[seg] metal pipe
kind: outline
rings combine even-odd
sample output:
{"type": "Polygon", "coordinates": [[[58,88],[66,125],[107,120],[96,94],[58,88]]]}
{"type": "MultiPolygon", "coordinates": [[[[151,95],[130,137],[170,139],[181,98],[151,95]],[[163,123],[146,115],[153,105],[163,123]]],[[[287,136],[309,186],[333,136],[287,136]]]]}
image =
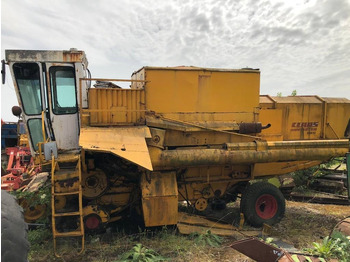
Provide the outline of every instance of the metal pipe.
{"type": "Polygon", "coordinates": [[[252,164],[257,163],[279,162],[307,160],[318,160],[323,161],[338,156],[343,156],[349,151],[350,145],[348,140],[332,140],[328,141],[303,141],[269,142],[228,143],[227,149],[188,149],[166,150],[158,150],[154,149],[150,150],[153,168],[165,169],[178,168],[185,166],[199,166],[222,165],[252,164]]]}

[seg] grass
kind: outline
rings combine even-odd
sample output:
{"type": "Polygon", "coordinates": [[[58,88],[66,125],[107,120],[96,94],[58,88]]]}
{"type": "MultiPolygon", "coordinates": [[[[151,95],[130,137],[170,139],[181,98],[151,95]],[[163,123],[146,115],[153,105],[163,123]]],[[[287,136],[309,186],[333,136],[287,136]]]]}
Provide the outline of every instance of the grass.
{"type": "MultiPolygon", "coordinates": [[[[29,261],[87,261],[100,261],[104,262],[111,261],[123,261],[123,256],[135,248],[135,246],[139,245],[153,251],[162,258],[167,258],[166,261],[216,261],[219,252],[218,249],[223,248],[219,244],[214,247],[205,243],[198,241],[192,236],[179,235],[174,229],[165,227],[161,229],[153,231],[148,230],[133,234],[129,234],[122,232],[114,232],[91,236],[87,236],[86,241],[86,248],[84,253],[77,257],[76,252],[72,250],[72,242],[67,243],[62,245],[60,249],[60,254],[63,254],[61,259],[53,256],[53,246],[51,238],[51,232],[45,229],[34,230],[29,233],[29,238],[31,245],[31,250],[29,256],[29,261]]],[[[209,233],[200,239],[216,239],[217,236],[209,233]]],[[[139,250],[141,254],[147,252],[139,250]]],[[[201,234],[196,237],[200,238],[201,234]]]]}
{"type": "MultiPolygon", "coordinates": [[[[53,246],[51,233],[49,229],[29,232],[29,239],[32,245],[29,257],[29,261],[36,261],[40,262],[53,261],[94,261],[111,262],[120,260],[125,252],[129,251],[137,244],[141,244],[145,247],[153,250],[159,255],[172,261],[252,261],[242,255],[228,246],[236,240],[233,238],[222,238],[222,243],[214,247],[207,243],[208,238],[212,240],[210,233],[201,237],[204,242],[197,238],[199,236],[186,236],[178,234],[174,228],[168,227],[159,228],[155,230],[145,230],[136,228],[132,229],[125,224],[115,223],[119,225],[103,234],[86,236],[86,247],[84,253],[78,257],[76,251],[72,250],[73,243],[63,244],[61,250],[64,258],[55,258],[53,254],[53,246]]],[[[317,204],[287,201],[285,218],[278,224],[272,228],[271,235],[274,239],[278,238],[300,249],[307,248],[312,248],[314,242],[322,242],[322,238],[328,235],[339,221],[350,214],[350,206],[323,205],[317,204]]],[[[221,214],[226,219],[239,219],[239,201],[229,205],[227,210],[221,214]]]]}
{"type": "MultiPolygon", "coordinates": [[[[293,245],[297,248],[311,247],[313,242],[317,241],[324,236],[327,236],[331,231],[338,221],[342,219],[331,214],[323,213],[316,208],[324,205],[315,204],[297,203],[298,202],[287,201],[286,215],[279,224],[275,225],[272,229],[271,235],[279,238],[293,245]]],[[[339,206],[337,207],[341,208],[343,207],[339,206]]]]}

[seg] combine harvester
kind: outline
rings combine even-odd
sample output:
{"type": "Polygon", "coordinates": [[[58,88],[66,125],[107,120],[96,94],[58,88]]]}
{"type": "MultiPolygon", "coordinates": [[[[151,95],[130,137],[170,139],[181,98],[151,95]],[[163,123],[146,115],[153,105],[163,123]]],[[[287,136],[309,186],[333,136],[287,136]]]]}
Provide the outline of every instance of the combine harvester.
{"type": "Polygon", "coordinates": [[[241,196],[241,210],[249,224],[258,227],[279,222],[285,213],[285,200],[278,188],[266,182],[249,183],[255,179],[261,179],[311,167],[338,156],[344,156],[349,150],[350,122],[350,100],[343,98],[322,98],[314,96],[279,97],[259,96],[260,80],[260,71],[255,69],[215,69],[192,67],[144,67],[133,73],[131,79],[99,79],[90,77],[85,52],[72,49],[68,51],[48,51],[6,50],[6,62],[10,69],[22,114],[28,133],[31,152],[44,171],[50,172],[52,187],[52,225],[54,240],[60,237],[81,237],[84,241],[84,230],[98,230],[105,224],[135,214],[142,215],[146,227],[177,224],[181,217],[178,211],[178,201],[185,201],[199,211],[204,211],[211,204],[232,202],[241,196]],[[68,221],[75,225],[72,231],[62,230],[59,225],[68,221]],[[122,88],[110,82],[131,82],[130,88],[122,88]],[[98,81],[97,85],[91,86],[91,81],[98,81]]]}

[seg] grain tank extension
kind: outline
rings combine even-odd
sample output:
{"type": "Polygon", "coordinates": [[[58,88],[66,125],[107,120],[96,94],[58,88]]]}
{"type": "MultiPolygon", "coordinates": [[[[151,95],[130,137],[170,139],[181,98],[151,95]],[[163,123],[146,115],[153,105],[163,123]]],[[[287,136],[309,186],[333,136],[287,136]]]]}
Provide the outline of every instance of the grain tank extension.
{"type": "MultiPolygon", "coordinates": [[[[281,97],[259,96],[260,71],[253,69],[215,69],[192,67],[144,67],[132,74],[130,88],[122,88],[114,83],[126,81],[117,78],[112,81],[88,77],[87,68],[88,64],[84,51],[30,51],[6,50],[6,62],[10,68],[22,113],[29,134],[32,153],[43,163],[53,162],[51,172],[53,188],[53,217],[59,217],[72,202],[77,204],[77,216],[88,230],[96,230],[108,222],[119,220],[123,217],[138,214],[143,217],[146,226],[156,226],[177,224],[178,201],[187,201],[199,211],[205,210],[208,205],[235,201],[238,196],[242,196],[241,205],[245,217],[252,225],[260,226],[264,223],[276,223],[283,217],[285,206],[284,198],[277,188],[266,183],[260,182],[249,185],[249,180],[283,174],[313,166],[337,156],[343,156],[349,151],[350,119],[350,99],[322,98],[315,96],[281,97]],[[91,87],[94,80],[100,81],[91,87]],[[75,196],[78,200],[72,201],[75,196]]],[[[76,229],[77,234],[84,234],[83,229],[76,229]]]]}

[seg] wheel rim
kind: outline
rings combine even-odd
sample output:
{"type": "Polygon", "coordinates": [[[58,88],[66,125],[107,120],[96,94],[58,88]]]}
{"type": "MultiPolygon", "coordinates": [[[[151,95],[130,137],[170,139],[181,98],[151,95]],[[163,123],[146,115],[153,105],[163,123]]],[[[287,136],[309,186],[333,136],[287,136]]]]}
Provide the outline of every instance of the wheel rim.
{"type": "Polygon", "coordinates": [[[264,219],[270,219],[274,217],[276,215],[277,211],[277,200],[273,196],[268,194],[264,194],[257,199],[255,207],[256,212],[258,216],[264,219]]]}
{"type": "Polygon", "coordinates": [[[97,197],[103,194],[107,189],[108,185],[108,181],[107,176],[104,172],[100,170],[95,170],[97,171],[92,171],[89,173],[83,173],[82,176],[82,183],[83,195],[85,198],[92,199],[97,197]]]}
{"type": "Polygon", "coordinates": [[[40,218],[44,215],[46,210],[46,206],[45,204],[32,206],[29,206],[28,202],[26,200],[22,200],[20,204],[22,207],[24,211],[23,214],[24,218],[27,223],[35,222],[36,220],[40,218]]]}
{"type": "Polygon", "coordinates": [[[100,223],[100,219],[96,216],[92,215],[94,216],[88,216],[90,217],[86,218],[85,223],[86,228],[90,229],[91,230],[97,229],[98,228],[100,223]]]}
{"type": "Polygon", "coordinates": [[[195,208],[199,211],[203,211],[207,208],[208,204],[208,201],[206,199],[202,198],[201,198],[197,200],[195,204],[195,208]]]}

